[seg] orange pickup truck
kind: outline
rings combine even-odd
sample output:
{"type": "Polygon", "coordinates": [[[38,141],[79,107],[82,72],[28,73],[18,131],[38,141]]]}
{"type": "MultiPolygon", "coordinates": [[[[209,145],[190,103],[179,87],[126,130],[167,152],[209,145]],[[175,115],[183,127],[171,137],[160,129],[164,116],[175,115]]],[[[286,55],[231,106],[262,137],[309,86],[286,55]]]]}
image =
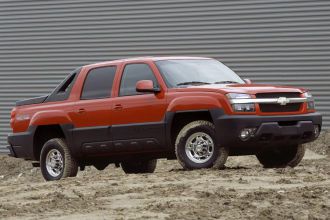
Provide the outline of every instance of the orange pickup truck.
{"type": "Polygon", "coordinates": [[[46,180],[56,180],[66,177],[76,176],[79,167],[82,171],[86,166],[92,165],[101,170],[113,163],[121,167],[127,173],[149,173],[154,172],[158,158],[177,159],[184,169],[215,168],[224,168],[227,157],[233,155],[255,155],[264,167],[294,167],[302,160],[305,150],[302,144],[315,140],[321,131],[322,116],[315,112],[313,96],[305,89],[280,86],[251,84],[250,80],[243,80],[231,70],[220,62],[211,58],[188,57],[141,57],[143,58],[125,59],[87,65],[75,70],[49,95],[17,102],[11,113],[11,126],[14,132],[8,136],[10,156],[31,160],[34,166],[40,166],[42,174],[46,180]]]}

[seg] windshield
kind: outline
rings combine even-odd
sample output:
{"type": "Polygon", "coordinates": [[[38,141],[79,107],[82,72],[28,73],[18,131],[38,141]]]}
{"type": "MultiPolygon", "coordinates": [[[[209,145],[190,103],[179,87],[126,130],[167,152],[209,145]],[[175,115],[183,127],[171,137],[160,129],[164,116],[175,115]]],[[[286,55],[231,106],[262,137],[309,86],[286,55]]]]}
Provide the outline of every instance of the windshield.
{"type": "Polygon", "coordinates": [[[212,59],[198,59],[184,60],[178,59],[176,60],[163,60],[155,62],[158,68],[166,82],[167,86],[171,88],[175,87],[179,87],[191,85],[216,84],[245,83],[239,76],[226,66],[220,62],[216,60],[212,59]]]}

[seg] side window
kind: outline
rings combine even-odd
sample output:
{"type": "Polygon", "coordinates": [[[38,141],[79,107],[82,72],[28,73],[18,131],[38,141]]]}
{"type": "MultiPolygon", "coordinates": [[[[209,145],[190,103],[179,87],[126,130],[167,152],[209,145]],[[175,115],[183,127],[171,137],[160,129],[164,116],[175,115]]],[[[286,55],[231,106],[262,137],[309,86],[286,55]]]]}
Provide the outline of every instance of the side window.
{"type": "Polygon", "coordinates": [[[86,78],[84,84],[81,96],[81,99],[85,100],[92,99],[97,99],[110,97],[114,78],[115,76],[116,71],[116,67],[111,66],[113,67],[101,67],[93,69],[88,73],[86,78]]]}
{"type": "Polygon", "coordinates": [[[62,86],[59,89],[57,93],[65,93],[69,91],[69,87],[70,89],[72,85],[72,83],[74,80],[76,76],[76,73],[75,73],[71,75],[70,75],[68,79],[66,79],[62,86]]]}
{"type": "Polygon", "coordinates": [[[150,68],[149,65],[145,64],[129,64],[127,65],[126,65],[122,76],[119,94],[119,96],[126,96],[142,94],[136,91],[136,83],[140,80],[152,80],[154,84],[155,87],[158,87],[158,83],[154,74],[150,68]]]}
{"type": "Polygon", "coordinates": [[[66,77],[55,89],[47,98],[44,102],[50,102],[63,101],[68,99],[70,95],[71,91],[76,79],[78,76],[81,70],[81,68],[79,68],[75,70],[66,77]]]}

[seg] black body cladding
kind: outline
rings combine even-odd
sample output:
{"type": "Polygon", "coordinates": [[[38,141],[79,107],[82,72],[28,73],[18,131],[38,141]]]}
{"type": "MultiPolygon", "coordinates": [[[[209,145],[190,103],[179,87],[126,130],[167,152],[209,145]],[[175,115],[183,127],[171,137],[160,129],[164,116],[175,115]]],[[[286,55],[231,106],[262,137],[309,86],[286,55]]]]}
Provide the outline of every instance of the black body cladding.
{"type": "MultiPolygon", "coordinates": [[[[322,126],[322,116],[318,113],[313,113],[302,115],[269,116],[243,115],[226,115],[222,109],[212,109],[210,111],[213,123],[215,124],[217,142],[224,146],[228,147],[230,151],[230,155],[235,155],[252,154],[264,147],[277,146],[283,146],[306,143],[316,139],[314,135],[314,125],[322,126]],[[247,141],[243,141],[239,138],[239,134],[242,129],[252,127],[258,128],[256,134],[247,141]]],[[[71,151],[73,155],[78,158],[109,157],[109,159],[118,159],[117,155],[133,155],[136,153],[150,153],[149,157],[169,157],[172,151],[171,134],[171,127],[175,112],[167,112],[165,120],[157,123],[146,123],[80,128],[74,128],[71,124],[61,125],[64,134],[71,151]]],[[[12,156],[21,158],[38,160],[34,158],[33,149],[33,139],[36,128],[32,127],[26,132],[13,134],[8,137],[9,147],[12,156]]]]}
{"type": "Polygon", "coordinates": [[[322,125],[322,116],[318,113],[312,113],[301,115],[266,116],[246,115],[236,115],[232,116],[224,114],[223,110],[211,110],[211,114],[216,128],[217,136],[221,145],[229,147],[230,151],[230,155],[237,155],[252,154],[265,147],[284,147],[290,145],[301,144],[313,141],[318,137],[314,137],[314,125],[318,125],[320,129],[322,125]],[[239,137],[240,132],[245,128],[257,128],[255,135],[246,141],[242,141],[239,137]]]}

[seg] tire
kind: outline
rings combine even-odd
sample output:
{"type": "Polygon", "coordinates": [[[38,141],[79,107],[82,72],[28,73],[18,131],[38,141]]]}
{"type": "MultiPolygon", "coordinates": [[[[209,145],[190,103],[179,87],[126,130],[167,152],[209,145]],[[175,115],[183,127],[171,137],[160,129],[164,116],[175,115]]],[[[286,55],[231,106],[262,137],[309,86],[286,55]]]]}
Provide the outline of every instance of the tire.
{"type": "Polygon", "coordinates": [[[155,171],[157,164],[157,159],[152,159],[150,160],[144,160],[126,161],[121,163],[121,166],[123,170],[126,174],[130,174],[147,173],[152,173],[155,171]]]}
{"type": "Polygon", "coordinates": [[[78,171],[78,164],[76,160],[72,156],[64,139],[59,138],[55,138],[46,142],[43,147],[41,151],[40,160],[40,165],[42,174],[45,180],[50,181],[58,180],[63,178],[76,176],[78,171]],[[47,161],[49,162],[53,161],[52,165],[48,164],[47,166],[47,161]],[[59,159],[62,158],[62,160],[59,159]]]}
{"type": "Polygon", "coordinates": [[[290,146],[278,148],[274,148],[260,152],[256,156],[259,161],[264,167],[265,168],[284,168],[289,166],[290,167],[295,167],[300,163],[304,156],[305,152],[305,146],[303,145],[297,145],[293,146],[290,146]]]}
{"type": "Polygon", "coordinates": [[[105,162],[101,161],[102,162],[97,162],[93,164],[96,169],[100,171],[104,170],[109,164],[109,162],[105,162]]]}
{"type": "Polygon", "coordinates": [[[214,125],[210,121],[198,120],[190,123],[183,127],[177,136],[175,144],[175,151],[178,161],[184,169],[188,170],[206,168],[214,168],[221,169],[225,167],[225,164],[228,157],[228,149],[224,147],[220,146],[216,139],[216,134],[214,125]],[[197,142],[201,144],[197,144],[197,142]]]}

